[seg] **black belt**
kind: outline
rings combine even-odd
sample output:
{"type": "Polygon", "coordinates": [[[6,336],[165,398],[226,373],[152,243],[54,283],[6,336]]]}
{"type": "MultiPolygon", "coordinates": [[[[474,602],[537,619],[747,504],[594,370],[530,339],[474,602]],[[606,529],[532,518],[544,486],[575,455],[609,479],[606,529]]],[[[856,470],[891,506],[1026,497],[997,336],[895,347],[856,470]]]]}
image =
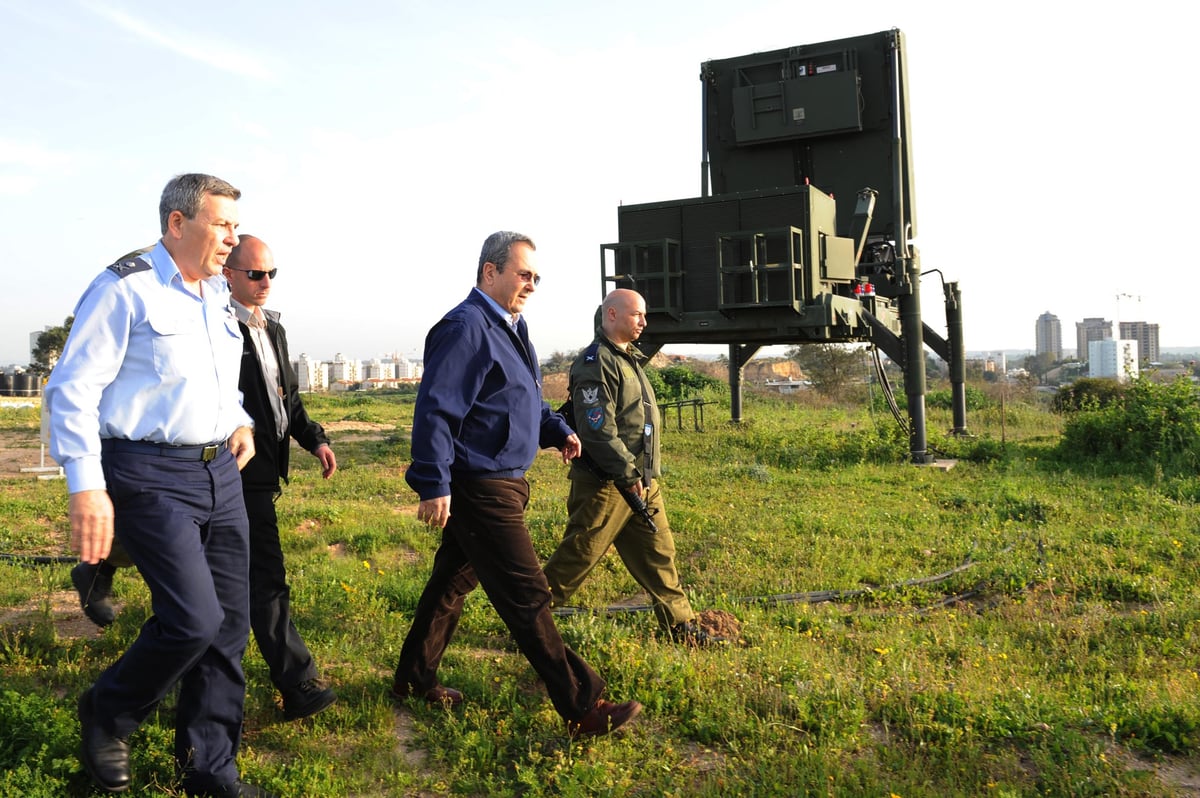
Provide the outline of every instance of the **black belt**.
{"type": "Polygon", "coordinates": [[[208,462],[212,461],[223,451],[228,448],[228,441],[202,445],[175,445],[145,441],[138,441],[111,438],[102,440],[102,451],[135,453],[189,460],[208,462]]]}

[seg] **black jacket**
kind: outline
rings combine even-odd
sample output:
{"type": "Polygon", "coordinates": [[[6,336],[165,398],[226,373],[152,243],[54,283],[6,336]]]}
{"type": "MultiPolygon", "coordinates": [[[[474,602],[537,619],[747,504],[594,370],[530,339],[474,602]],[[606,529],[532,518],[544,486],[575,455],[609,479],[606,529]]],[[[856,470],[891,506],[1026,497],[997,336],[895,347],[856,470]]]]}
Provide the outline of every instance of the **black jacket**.
{"type": "MultiPolygon", "coordinates": [[[[239,322],[243,338],[243,347],[239,387],[243,394],[243,407],[255,421],[254,438],[256,453],[241,472],[244,489],[278,491],[280,478],[287,483],[290,447],[290,440],[275,441],[276,426],[269,395],[250,330],[239,322]]],[[[296,376],[292,368],[287,348],[286,331],[278,321],[279,314],[265,309],[268,336],[274,349],[289,416],[288,435],[310,453],[329,441],[321,425],[310,419],[300,398],[296,376]]]]}

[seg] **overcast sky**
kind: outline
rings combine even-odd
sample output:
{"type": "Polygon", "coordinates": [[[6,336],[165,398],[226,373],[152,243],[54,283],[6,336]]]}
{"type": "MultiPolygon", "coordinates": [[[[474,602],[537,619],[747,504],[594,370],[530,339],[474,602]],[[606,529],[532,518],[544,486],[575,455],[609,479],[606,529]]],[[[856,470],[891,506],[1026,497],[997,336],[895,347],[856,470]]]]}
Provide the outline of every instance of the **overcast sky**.
{"type": "MultiPolygon", "coordinates": [[[[167,179],[180,172],[212,172],[242,188],[241,229],[267,241],[280,269],[269,306],[282,311],[293,353],[317,358],[419,355],[427,328],[470,290],[481,241],[494,229],[519,229],[537,240],[543,283],[525,310],[540,355],[582,348],[590,338],[592,311],[601,297],[599,246],[617,241],[617,205],[699,196],[701,62],[898,28],[906,35],[921,265],[961,284],[967,350],[1033,349],[1035,319],[1046,310],[1060,317],[1068,350],[1082,317],[1158,322],[1162,347],[1200,345],[1200,328],[1191,305],[1190,196],[1200,176],[1191,119],[1193,29],[1181,4],[1028,2],[965,6],[942,3],[665,0],[629,2],[231,2],[216,0],[198,5],[117,0],[0,1],[0,254],[6,290],[0,294],[0,364],[28,362],[28,333],[63,321],[92,277],[115,257],[158,239],[157,200],[167,179]]],[[[924,321],[945,329],[937,282],[925,289],[924,321]]]]}

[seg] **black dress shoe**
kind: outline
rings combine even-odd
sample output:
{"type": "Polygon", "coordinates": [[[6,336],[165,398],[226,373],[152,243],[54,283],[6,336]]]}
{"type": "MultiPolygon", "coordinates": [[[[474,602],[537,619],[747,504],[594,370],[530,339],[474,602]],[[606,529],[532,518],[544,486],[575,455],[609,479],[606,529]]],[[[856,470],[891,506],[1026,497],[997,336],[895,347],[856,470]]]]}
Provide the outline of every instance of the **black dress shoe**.
{"type": "Polygon", "coordinates": [[[281,691],[283,702],[283,713],[286,720],[296,720],[312,716],[324,710],[336,702],[337,697],[333,690],[325,686],[318,679],[309,679],[294,687],[281,691]]]}
{"type": "Polygon", "coordinates": [[[238,780],[232,784],[206,789],[196,792],[185,789],[185,794],[194,798],[278,798],[278,796],[263,789],[238,780]]]}
{"type": "Polygon", "coordinates": [[[103,789],[110,792],[122,792],[128,789],[130,782],[129,748],[128,740],[117,737],[106,731],[96,722],[90,688],[80,696],[78,703],[78,714],[81,726],[81,760],[92,779],[103,789]]]}
{"type": "Polygon", "coordinates": [[[114,568],[106,563],[92,564],[80,562],[71,571],[72,581],[79,595],[81,606],[86,616],[95,624],[102,627],[112,624],[115,618],[115,610],[110,600],[114,568]]]}
{"type": "Polygon", "coordinates": [[[424,691],[415,690],[412,685],[406,682],[395,681],[391,693],[397,699],[404,700],[416,695],[422,698],[428,703],[434,705],[441,705],[452,708],[460,705],[463,701],[463,696],[461,692],[453,688],[437,685],[424,691]]]}
{"type": "Polygon", "coordinates": [[[600,699],[584,717],[577,721],[567,721],[568,734],[572,737],[603,735],[613,732],[637,716],[643,708],[638,701],[630,701],[619,704],[600,699]]]}

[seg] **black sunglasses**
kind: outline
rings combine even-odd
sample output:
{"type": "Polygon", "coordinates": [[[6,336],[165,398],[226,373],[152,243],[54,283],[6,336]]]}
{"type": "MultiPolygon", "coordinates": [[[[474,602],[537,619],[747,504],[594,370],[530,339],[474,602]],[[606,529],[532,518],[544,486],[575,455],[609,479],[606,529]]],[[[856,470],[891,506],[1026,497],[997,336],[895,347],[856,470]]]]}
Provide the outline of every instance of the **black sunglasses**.
{"type": "Polygon", "coordinates": [[[268,271],[260,270],[247,270],[228,267],[233,271],[237,271],[246,274],[247,278],[252,281],[261,281],[265,276],[275,280],[278,269],[274,268],[268,271]]]}

